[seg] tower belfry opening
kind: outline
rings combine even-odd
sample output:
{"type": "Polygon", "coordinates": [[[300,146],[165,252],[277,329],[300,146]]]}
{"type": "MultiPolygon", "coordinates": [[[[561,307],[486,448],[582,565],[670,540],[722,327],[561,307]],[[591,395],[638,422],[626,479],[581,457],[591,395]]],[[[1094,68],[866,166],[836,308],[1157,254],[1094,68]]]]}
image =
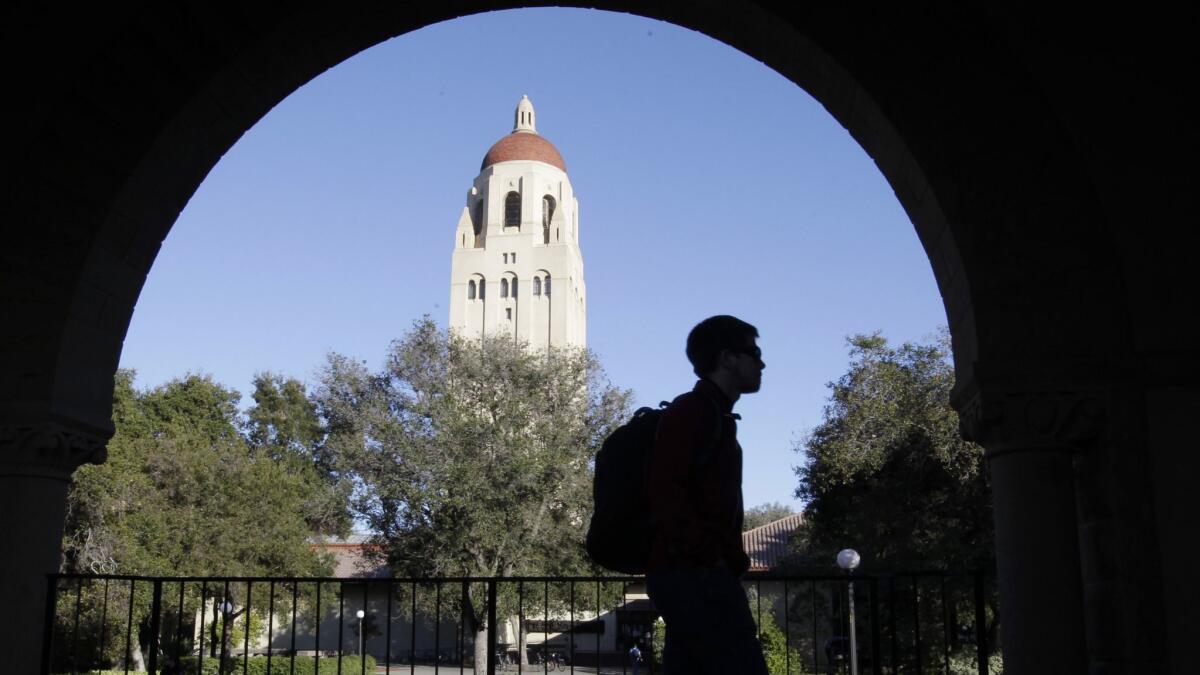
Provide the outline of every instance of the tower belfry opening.
{"type": "Polygon", "coordinates": [[[527,341],[533,348],[586,346],[586,291],[579,237],[578,204],[559,150],[536,130],[536,113],[528,96],[523,96],[515,108],[513,130],[490,147],[468,192],[453,241],[449,328],[469,337],[490,334],[510,335],[527,341]],[[489,279],[502,290],[490,298],[481,291],[489,279]],[[551,278],[559,292],[550,294],[551,278]]]}

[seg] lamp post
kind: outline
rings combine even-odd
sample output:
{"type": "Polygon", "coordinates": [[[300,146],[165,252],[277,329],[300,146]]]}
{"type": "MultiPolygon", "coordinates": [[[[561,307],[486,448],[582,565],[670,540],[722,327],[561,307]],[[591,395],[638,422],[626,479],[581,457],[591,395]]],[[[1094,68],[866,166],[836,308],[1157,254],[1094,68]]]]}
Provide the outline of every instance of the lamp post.
{"type": "Polygon", "coordinates": [[[363,643],[364,639],[363,628],[363,620],[365,616],[365,611],[361,609],[356,612],[356,616],[358,620],[359,645],[358,654],[361,659],[364,647],[363,643]]]}
{"type": "Polygon", "coordinates": [[[228,658],[233,658],[229,644],[230,636],[229,618],[233,608],[232,603],[226,598],[219,603],[218,608],[221,614],[222,622],[222,643],[221,647],[222,651],[221,657],[222,661],[228,658]]]}
{"type": "Polygon", "coordinates": [[[857,660],[856,635],[854,608],[854,594],[852,577],[853,571],[859,564],[861,560],[860,556],[854,549],[844,549],[838,553],[837,560],[838,566],[851,576],[848,585],[848,605],[850,652],[850,663],[851,675],[858,675],[857,660]]]}

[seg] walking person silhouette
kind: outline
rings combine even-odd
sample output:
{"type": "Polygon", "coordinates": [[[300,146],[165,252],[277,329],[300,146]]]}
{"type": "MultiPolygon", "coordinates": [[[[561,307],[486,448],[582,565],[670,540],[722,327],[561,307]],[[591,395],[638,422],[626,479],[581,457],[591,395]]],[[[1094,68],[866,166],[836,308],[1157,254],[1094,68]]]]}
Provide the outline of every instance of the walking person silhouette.
{"type": "Polygon", "coordinates": [[[759,333],[754,326],[732,316],[720,315],[703,320],[687,336],[686,355],[699,379],[692,390],[677,397],[664,412],[658,426],[649,472],[650,510],[654,533],[647,570],[648,594],[667,625],[663,659],[664,675],[766,675],[767,670],[740,578],[750,566],[742,544],[742,450],[736,438],[738,416],[731,411],[741,395],[759,391],[765,366],[756,342],[759,333]]]}

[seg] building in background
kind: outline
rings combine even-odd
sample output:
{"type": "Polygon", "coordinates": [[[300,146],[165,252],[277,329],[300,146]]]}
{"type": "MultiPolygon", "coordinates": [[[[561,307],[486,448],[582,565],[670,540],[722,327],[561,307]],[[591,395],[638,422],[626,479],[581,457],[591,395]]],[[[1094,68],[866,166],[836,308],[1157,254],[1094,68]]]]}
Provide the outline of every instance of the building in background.
{"type": "Polygon", "coordinates": [[[586,347],[586,294],[579,238],[579,208],[561,155],[552,143],[537,133],[534,108],[526,95],[516,106],[513,131],[493,145],[487,152],[467,198],[456,229],[452,269],[449,327],[463,335],[502,334],[524,339],[533,347],[586,347]]]}

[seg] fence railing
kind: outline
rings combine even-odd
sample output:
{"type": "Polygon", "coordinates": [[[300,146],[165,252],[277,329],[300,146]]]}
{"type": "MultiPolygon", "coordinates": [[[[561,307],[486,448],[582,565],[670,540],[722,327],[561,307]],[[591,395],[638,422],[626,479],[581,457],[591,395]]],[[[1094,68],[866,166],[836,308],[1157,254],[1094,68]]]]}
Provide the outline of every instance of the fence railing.
{"type": "MultiPolygon", "coordinates": [[[[251,577],[167,577],[49,574],[42,660],[42,673],[87,673],[106,670],[194,675],[342,675],[378,673],[549,673],[555,671],[606,674],[659,671],[663,627],[645,593],[644,579],[635,577],[331,578],[251,577]],[[642,655],[636,666],[629,652],[636,644],[642,655]]],[[[750,575],[743,581],[772,675],[826,675],[849,672],[850,610],[853,606],[859,672],[877,675],[921,674],[982,675],[999,672],[995,591],[989,578],[978,572],[925,571],[875,574],[750,575]]]]}

